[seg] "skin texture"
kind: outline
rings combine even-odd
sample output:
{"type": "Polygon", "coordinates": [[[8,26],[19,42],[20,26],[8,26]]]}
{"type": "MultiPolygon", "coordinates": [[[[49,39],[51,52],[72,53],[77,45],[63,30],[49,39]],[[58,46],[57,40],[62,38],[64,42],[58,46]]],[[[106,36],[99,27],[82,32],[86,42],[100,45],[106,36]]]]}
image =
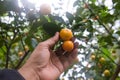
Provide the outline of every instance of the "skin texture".
{"type": "Polygon", "coordinates": [[[57,32],[54,36],[47,40],[38,44],[38,45],[33,52],[25,64],[18,70],[21,75],[26,79],[24,80],[55,80],[59,77],[61,73],[67,69],[67,68],[73,64],[76,59],[78,51],[77,49],[78,45],[78,43],[73,44],[75,45],[74,49],[70,52],[68,52],[63,55],[64,51],[60,48],[57,50],[56,51],[52,50],[52,49],[56,43],[59,39],[59,33],[57,32]]]}

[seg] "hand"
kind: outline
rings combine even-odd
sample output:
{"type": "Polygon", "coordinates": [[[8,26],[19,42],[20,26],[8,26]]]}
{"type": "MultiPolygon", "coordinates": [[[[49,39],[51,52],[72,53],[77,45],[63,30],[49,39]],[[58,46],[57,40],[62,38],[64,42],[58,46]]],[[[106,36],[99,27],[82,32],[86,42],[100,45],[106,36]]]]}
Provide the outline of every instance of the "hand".
{"type": "Polygon", "coordinates": [[[78,44],[76,42],[75,45],[74,49],[70,52],[65,54],[68,54],[67,57],[65,55],[57,56],[56,53],[60,50],[56,51],[53,51],[52,48],[59,39],[59,33],[57,32],[53,37],[43,42],[42,42],[39,44],[38,45],[33,52],[27,61],[19,70],[20,74],[26,79],[24,80],[54,80],[58,78],[62,72],[68,68],[75,60],[77,56],[78,51],[77,48],[78,44]]]}

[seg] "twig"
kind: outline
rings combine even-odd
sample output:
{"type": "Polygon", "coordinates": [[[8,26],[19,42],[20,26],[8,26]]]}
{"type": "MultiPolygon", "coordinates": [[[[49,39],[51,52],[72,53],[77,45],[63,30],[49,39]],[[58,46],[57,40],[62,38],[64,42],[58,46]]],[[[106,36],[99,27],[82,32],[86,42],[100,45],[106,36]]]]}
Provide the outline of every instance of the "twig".
{"type": "MultiPolygon", "coordinates": [[[[102,20],[98,19],[97,20],[99,23],[100,24],[103,26],[108,33],[109,34],[111,35],[111,33],[107,28],[101,21],[102,20]]],[[[97,16],[94,12],[90,7],[91,6],[87,5],[87,7],[89,10],[93,15],[95,18],[97,16]]],[[[84,4],[87,4],[84,0],[83,0],[84,4]]]]}
{"type": "Polygon", "coordinates": [[[26,51],[24,45],[22,38],[21,41],[21,43],[23,47],[25,54],[20,60],[16,67],[14,68],[17,69],[18,69],[22,63],[29,53],[31,51],[27,50],[29,51],[26,51]]]}
{"type": "Polygon", "coordinates": [[[117,77],[120,71],[120,58],[116,69],[113,75],[110,80],[115,80],[117,77]]]}
{"type": "Polygon", "coordinates": [[[100,51],[107,57],[116,65],[117,65],[119,64],[115,63],[113,59],[108,55],[102,51],[103,50],[97,49],[100,51]]]}
{"type": "Polygon", "coordinates": [[[6,61],[5,68],[8,68],[9,60],[9,58],[10,46],[8,47],[5,42],[6,49],[7,47],[6,57],[6,61]]]}
{"type": "MultiPolygon", "coordinates": [[[[8,47],[8,43],[4,40],[5,45],[5,46],[7,50],[5,53],[6,55],[5,54],[6,58],[6,61],[5,68],[8,68],[9,58],[10,44],[8,47]]],[[[1,35],[3,39],[5,38],[4,37],[2,33],[1,35]]]]}
{"type": "MultiPolygon", "coordinates": [[[[6,63],[5,68],[8,68],[9,60],[10,58],[9,57],[10,49],[12,45],[12,41],[9,45],[9,47],[5,41],[5,45],[7,49],[6,56],[6,63]]],[[[16,33],[14,29],[14,32],[13,39],[10,40],[13,41],[14,41],[15,37],[16,39],[17,31],[16,33]]]]}
{"type": "Polygon", "coordinates": [[[29,51],[25,52],[25,55],[21,58],[19,62],[15,68],[16,69],[18,69],[26,57],[29,53],[31,51],[29,51]]]}

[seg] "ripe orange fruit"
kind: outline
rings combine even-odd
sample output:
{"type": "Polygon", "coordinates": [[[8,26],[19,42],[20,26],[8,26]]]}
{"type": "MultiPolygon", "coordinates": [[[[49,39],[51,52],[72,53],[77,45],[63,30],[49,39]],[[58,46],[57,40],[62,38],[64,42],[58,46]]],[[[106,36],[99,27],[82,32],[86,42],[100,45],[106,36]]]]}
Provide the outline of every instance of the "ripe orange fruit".
{"type": "Polygon", "coordinates": [[[110,71],[106,69],[106,70],[103,72],[104,76],[108,77],[106,76],[110,76],[110,71]]]}
{"type": "Polygon", "coordinates": [[[62,29],[61,29],[60,33],[60,37],[61,39],[67,41],[65,40],[70,40],[73,36],[73,34],[71,30],[66,28],[62,29]]]}
{"type": "Polygon", "coordinates": [[[45,3],[41,5],[40,8],[40,13],[44,15],[47,15],[51,13],[51,6],[49,4],[45,3]]]}
{"type": "Polygon", "coordinates": [[[74,45],[72,41],[64,41],[62,45],[62,48],[66,51],[71,51],[74,47],[74,45]]]}

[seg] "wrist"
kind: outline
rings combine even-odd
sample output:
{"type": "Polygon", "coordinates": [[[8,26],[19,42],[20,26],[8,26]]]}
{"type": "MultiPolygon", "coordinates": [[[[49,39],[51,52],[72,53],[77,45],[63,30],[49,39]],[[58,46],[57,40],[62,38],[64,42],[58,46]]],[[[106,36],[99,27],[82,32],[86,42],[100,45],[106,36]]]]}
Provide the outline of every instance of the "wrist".
{"type": "Polygon", "coordinates": [[[40,80],[38,75],[35,69],[30,66],[27,66],[25,65],[18,70],[18,71],[25,79],[26,80],[40,80]]]}

